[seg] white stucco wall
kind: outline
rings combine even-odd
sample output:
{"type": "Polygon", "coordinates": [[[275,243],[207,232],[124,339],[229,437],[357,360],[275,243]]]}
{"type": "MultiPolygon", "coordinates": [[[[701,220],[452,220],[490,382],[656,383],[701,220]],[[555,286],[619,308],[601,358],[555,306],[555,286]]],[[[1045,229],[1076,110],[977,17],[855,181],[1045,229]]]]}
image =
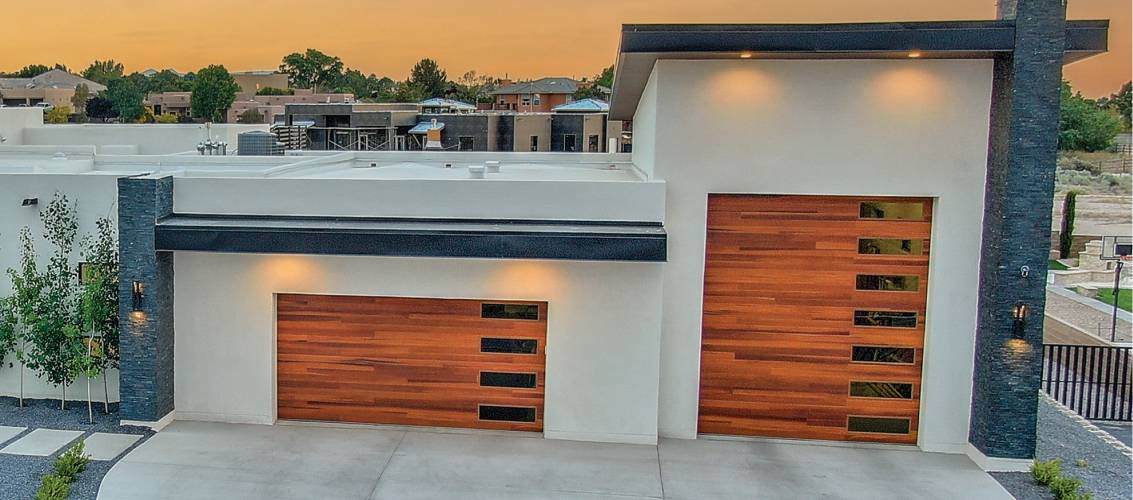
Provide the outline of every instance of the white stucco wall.
{"type": "MultiPolygon", "coordinates": [[[[51,200],[56,192],[64,193],[76,204],[79,226],[74,255],[76,270],[81,252],[80,242],[83,235],[95,233],[95,220],[100,217],[108,217],[117,222],[116,183],[118,179],[114,175],[0,174],[0,296],[7,296],[11,291],[11,283],[6,271],[19,265],[19,231],[25,226],[32,228],[41,265],[46,265],[52,247],[42,237],[42,225],[38,214],[51,200]],[[39,206],[22,208],[21,201],[26,198],[39,198],[39,206]]],[[[10,354],[0,365],[0,396],[15,396],[19,394],[20,382],[20,364],[10,354]]],[[[24,396],[32,398],[59,398],[61,393],[59,388],[36,378],[28,370],[24,375],[24,396]]],[[[68,399],[86,399],[86,380],[82,379],[67,390],[68,399]]],[[[108,381],[111,402],[118,400],[118,377],[116,371],[110,371],[108,381]]],[[[95,400],[103,400],[103,386],[101,378],[91,383],[95,400]]]]}
{"type": "Polygon", "coordinates": [[[749,60],[690,61],[662,60],[655,67],[650,87],[636,116],[655,117],[652,139],[640,140],[652,127],[635,118],[634,163],[653,164],[654,177],[667,181],[665,226],[669,234],[669,260],[664,269],[660,435],[692,438],[696,431],[707,193],[894,195],[936,197],[930,270],[919,446],[930,451],[963,452],[968,430],[992,68],[990,60],[829,60],[825,61],[749,60]]]}
{"type": "MultiPolygon", "coordinates": [[[[146,155],[169,154],[196,151],[196,145],[208,137],[205,124],[66,124],[62,125],[46,125],[24,129],[23,143],[30,145],[92,145],[99,148],[99,153],[121,153],[120,148],[102,148],[110,146],[137,146],[136,153],[146,155]]],[[[238,133],[254,130],[268,130],[269,125],[213,124],[210,131],[214,140],[228,142],[230,154],[236,147],[238,133]]]]}
{"type": "Polygon", "coordinates": [[[198,253],[175,252],[175,412],[178,419],[257,423],[271,423],[275,420],[274,341],[274,293],[302,293],[488,299],[540,300],[548,302],[547,369],[544,423],[546,437],[650,444],[656,441],[658,379],[661,318],[661,264],[459,259],[434,259],[198,253]]]}
{"type": "Polygon", "coordinates": [[[14,146],[24,144],[24,129],[30,127],[43,127],[43,111],[37,108],[6,107],[0,109],[0,139],[0,146],[14,146]]]}

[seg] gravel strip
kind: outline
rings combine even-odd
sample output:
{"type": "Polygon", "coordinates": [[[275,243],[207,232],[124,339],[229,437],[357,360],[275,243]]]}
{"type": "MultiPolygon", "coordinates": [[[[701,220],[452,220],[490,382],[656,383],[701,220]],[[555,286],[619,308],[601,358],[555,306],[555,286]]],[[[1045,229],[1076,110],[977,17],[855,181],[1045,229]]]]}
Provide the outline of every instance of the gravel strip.
{"type": "MultiPolygon", "coordinates": [[[[1133,499],[1133,476],[1131,459],[1099,436],[1092,433],[1070,417],[1064,414],[1044,398],[1040,398],[1038,417],[1038,440],[1036,454],[1039,460],[1061,459],[1064,473],[1082,480],[1084,490],[1092,493],[1094,499],[1133,499]],[[1075,464],[1080,458],[1086,461],[1086,467],[1079,467],[1075,464]]],[[[1046,488],[1034,484],[1029,473],[991,473],[1012,495],[1021,500],[1048,499],[1054,498],[1046,488]]]]}
{"type": "MultiPolygon", "coordinates": [[[[117,414],[117,404],[110,404],[110,415],[102,413],[103,405],[96,404],[94,410],[94,424],[89,423],[86,401],[68,401],[66,410],[60,410],[58,400],[38,400],[24,399],[25,406],[21,409],[16,398],[0,397],[0,425],[29,427],[27,431],[10,441],[15,441],[35,428],[84,431],[84,436],[96,432],[108,432],[126,434],[136,434],[145,436],[125,453],[119,455],[119,459],[154,433],[146,427],[120,426],[117,414]]],[[[32,498],[43,476],[51,472],[55,458],[67,448],[50,457],[40,457],[0,454],[0,491],[5,499],[32,498]]],[[[94,500],[104,476],[116,461],[92,461],[72,486],[71,500],[94,500]]],[[[7,443],[0,443],[1,447],[7,443]]]]}

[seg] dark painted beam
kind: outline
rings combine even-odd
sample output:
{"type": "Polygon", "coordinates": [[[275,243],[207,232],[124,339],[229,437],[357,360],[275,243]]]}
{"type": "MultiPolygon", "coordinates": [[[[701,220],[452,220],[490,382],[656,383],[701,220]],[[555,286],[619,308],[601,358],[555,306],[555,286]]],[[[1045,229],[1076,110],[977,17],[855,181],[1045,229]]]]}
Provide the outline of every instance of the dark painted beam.
{"type": "Polygon", "coordinates": [[[539,259],[664,262],[666,258],[666,233],[658,223],[613,223],[591,222],[388,219],[190,215],[178,214],[160,221],[156,228],[156,246],[158,250],[296,254],[487,258],[492,259],[539,259]]]}

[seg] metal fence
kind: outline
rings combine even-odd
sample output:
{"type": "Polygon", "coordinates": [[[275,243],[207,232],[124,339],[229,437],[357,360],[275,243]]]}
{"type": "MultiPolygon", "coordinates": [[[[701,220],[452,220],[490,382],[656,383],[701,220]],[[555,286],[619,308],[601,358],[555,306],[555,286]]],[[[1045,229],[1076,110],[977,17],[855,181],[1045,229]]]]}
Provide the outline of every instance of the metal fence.
{"type": "Polygon", "coordinates": [[[1130,359],[1132,349],[1128,347],[1054,344],[1045,344],[1043,351],[1043,365],[1042,390],[1053,398],[1089,420],[1103,420],[1130,421],[1133,416],[1133,406],[1130,359]]]}

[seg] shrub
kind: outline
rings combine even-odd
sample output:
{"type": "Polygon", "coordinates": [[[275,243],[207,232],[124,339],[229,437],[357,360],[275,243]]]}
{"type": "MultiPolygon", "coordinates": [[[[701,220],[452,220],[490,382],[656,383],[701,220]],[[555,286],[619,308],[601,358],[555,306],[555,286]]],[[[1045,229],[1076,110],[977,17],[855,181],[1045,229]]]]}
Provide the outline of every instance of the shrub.
{"type": "Polygon", "coordinates": [[[67,480],[67,482],[73,482],[81,472],[85,470],[90,460],[89,456],[85,454],[85,445],[83,441],[80,441],[59,456],[54,465],[54,474],[67,480]]]}
{"type": "Polygon", "coordinates": [[[1078,479],[1073,478],[1066,476],[1061,476],[1054,479],[1049,485],[1052,492],[1057,500],[1081,500],[1083,496],[1088,494],[1079,492],[1082,482],[1078,479]]]}
{"type": "Polygon", "coordinates": [[[273,87],[264,87],[257,90],[256,95],[275,96],[290,95],[294,95],[294,89],[281,89],[273,87]]]}
{"type": "Polygon", "coordinates": [[[1061,228],[1059,236],[1059,254],[1062,259],[1069,258],[1072,249],[1076,206],[1076,197],[1078,193],[1072,190],[1066,193],[1062,209],[1062,215],[1061,228]]]}
{"type": "Polygon", "coordinates": [[[162,113],[154,118],[155,122],[161,124],[176,124],[179,120],[178,116],[171,113],[162,113]]]}
{"type": "Polygon", "coordinates": [[[68,106],[57,106],[47,111],[44,115],[44,121],[51,124],[61,124],[69,122],[73,109],[68,106]]]}
{"type": "Polygon", "coordinates": [[[1031,473],[1033,477],[1038,484],[1046,486],[1051,485],[1053,481],[1057,479],[1061,473],[1061,461],[1057,459],[1046,461],[1042,461],[1036,460],[1031,467],[1031,473]]]}
{"type": "Polygon", "coordinates": [[[55,474],[49,474],[43,477],[40,487],[34,496],[35,500],[65,500],[69,497],[71,488],[71,483],[64,478],[55,474]]]}

